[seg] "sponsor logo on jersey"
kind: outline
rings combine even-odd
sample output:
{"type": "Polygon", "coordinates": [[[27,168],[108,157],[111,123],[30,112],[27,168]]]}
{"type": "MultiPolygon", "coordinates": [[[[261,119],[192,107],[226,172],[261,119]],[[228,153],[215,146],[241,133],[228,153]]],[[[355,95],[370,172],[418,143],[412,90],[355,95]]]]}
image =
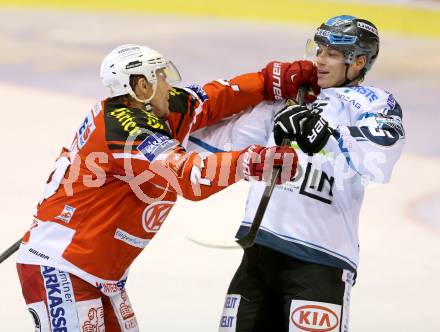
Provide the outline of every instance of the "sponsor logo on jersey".
{"type": "Polygon", "coordinates": [[[149,240],[140,238],[130,234],[118,228],[115,233],[114,238],[122,241],[132,246],[139,248],[145,248],[146,246],[149,242],[149,240]]]}
{"type": "Polygon", "coordinates": [[[30,313],[34,322],[34,331],[37,332],[41,332],[41,321],[39,316],[36,311],[32,308],[28,308],[28,310],[30,313]]]}
{"type": "MultiPolygon", "coordinates": [[[[121,109],[116,109],[108,113],[112,117],[116,119],[122,127],[124,131],[129,133],[130,136],[138,135],[142,133],[141,127],[139,126],[135,117],[132,110],[125,108],[119,108],[121,109]]],[[[165,128],[164,124],[153,114],[149,112],[144,112],[141,114],[145,116],[148,127],[160,130],[164,130],[165,128]]]]}
{"type": "Polygon", "coordinates": [[[174,202],[168,201],[159,201],[147,206],[143,211],[142,220],[144,230],[148,233],[156,233],[160,228],[174,205],[174,202]]]}
{"type": "Polygon", "coordinates": [[[146,116],[147,124],[148,126],[154,129],[163,130],[165,130],[166,129],[164,124],[161,122],[159,118],[150,112],[144,112],[145,118],[146,116]]]}
{"type": "Polygon", "coordinates": [[[223,328],[232,328],[235,323],[235,321],[236,317],[232,316],[222,316],[220,322],[220,327],[223,328]]]}
{"type": "MultiPolygon", "coordinates": [[[[297,183],[301,183],[299,194],[309,197],[327,204],[332,204],[333,194],[333,189],[335,182],[335,178],[329,175],[318,167],[313,167],[312,163],[308,162],[305,171],[301,165],[299,165],[296,176],[292,181],[297,183]]],[[[289,187],[284,186],[285,190],[289,190],[289,187]]]]}
{"type": "Polygon", "coordinates": [[[69,275],[52,267],[41,266],[41,273],[43,277],[46,293],[50,324],[53,332],[66,332],[74,329],[77,324],[76,311],[75,307],[73,290],[69,275]]]}
{"type": "Polygon", "coordinates": [[[114,294],[118,293],[122,290],[123,290],[127,281],[127,277],[116,282],[110,282],[110,281],[102,283],[98,282],[96,282],[96,288],[106,295],[114,294]]]}
{"type": "Polygon", "coordinates": [[[178,96],[182,94],[182,91],[180,90],[178,90],[175,88],[173,86],[169,92],[170,95],[173,96],[178,96]]]}
{"type": "Polygon", "coordinates": [[[34,322],[34,331],[37,332],[41,332],[50,331],[48,310],[44,301],[39,301],[41,302],[35,302],[27,304],[29,313],[31,314],[33,322],[34,322]]]}
{"type": "MultiPolygon", "coordinates": [[[[391,128],[395,129],[400,136],[403,137],[405,136],[405,133],[402,122],[397,118],[391,116],[385,115],[381,113],[377,113],[376,118],[375,116],[376,121],[381,129],[386,129],[384,130],[391,128]]],[[[394,136],[390,134],[389,133],[388,137],[393,138],[394,136]]]]}
{"type": "Polygon", "coordinates": [[[29,248],[29,252],[41,258],[48,260],[51,258],[45,254],[41,253],[38,251],[32,248],[29,248]]]}
{"type": "Polygon", "coordinates": [[[149,136],[137,147],[137,150],[141,152],[150,162],[154,161],[158,155],[175,147],[179,144],[175,139],[171,139],[166,135],[160,133],[156,133],[149,136]]]}
{"type": "Polygon", "coordinates": [[[60,215],[56,216],[55,219],[61,220],[65,222],[65,223],[69,223],[76,209],[68,205],[65,205],[63,210],[60,215]]]}
{"type": "Polygon", "coordinates": [[[344,101],[348,103],[353,105],[355,108],[359,109],[361,108],[361,104],[354,98],[352,98],[349,96],[345,94],[342,94],[338,93],[336,94],[339,99],[344,101]]]}
{"type": "Polygon", "coordinates": [[[203,88],[202,86],[195,84],[194,85],[190,85],[186,87],[188,89],[195,93],[199,99],[203,102],[208,99],[208,95],[207,94],[203,88]]]}
{"type": "Polygon", "coordinates": [[[238,308],[240,303],[241,297],[240,295],[232,294],[228,294],[226,298],[223,311],[222,316],[220,320],[220,327],[219,331],[235,331],[236,325],[237,316],[238,308]]]}
{"type": "Polygon", "coordinates": [[[363,86],[355,86],[353,87],[347,87],[344,91],[344,93],[349,93],[347,92],[353,91],[357,92],[367,97],[370,102],[374,102],[373,101],[378,99],[378,97],[375,92],[373,90],[363,86]]]}
{"type": "MultiPolygon", "coordinates": [[[[83,332],[102,332],[106,330],[104,317],[105,319],[104,309],[100,298],[82,301],[77,302],[77,308],[80,331],[83,332]]],[[[138,326],[134,312],[133,312],[131,304],[125,290],[121,290],[118,294],[113,294],[111,297],[111,308],[116,316],[117,319],[116,324],[118,328],[118,331],[122,331],[126,332],[131,331],[138,331],[138,326]],[[121,324],[121,330],[119,328],[121,324]]],[[[74,331],[78,331],[76,328],[74,331]]]]}
{"type": "Polygon", "coordinates": [[[137,124],[131,110],[124,108],[120,108],[122,109],[116,109],[109,113],[109,115],[117,119],[124,131],[128,132],[130,136],[135,135],[137,135],[141,133],[140,127],[137,124]]]}
{"type": "Polygon", "coordinates": [[[80,149],[86,144],[94,130],[96,129],[96,127],[94,123],[92,112],[90,112],[85,119],[83,123],[80,127],[77,133],[77,138],[78,148],[80,149]]]}
{"type": "Polygon", "coordinates": [[[104,310],[101,299],[98,298],[90,300],[80,301],[77,302],[78,323],[79,323],[80,332],[100,332],[105,330],[104,314],[104,310]]]}
{"type": "Polygon", "coordinates": [[[340,324],[341,306],[334,304],[300,300],[292,300],[290,311],[290,316],[289,331],[296,332],[310,331],[315,332],[334,332],[339,331],[340,324]]]}
{"type": "Polygon", "coordinates": [[[87,314],[88,320],[82,322],[82,328],[81,332],[86,332],[105,331],[104,313],[103,312],[104,310],[102,306],[98,307],[89,309],[87,314]]]}
{"type": "Polygon", "coordinates": [[[387,104],[392,111],[396,106],[396,101],[393,96],[392,94],[389,94],[387,101],[387,104]]]}
{"type": "Polygon", "coordinates": [[[125,329],[128,331],[132,329],[137,329],[138,324],[128,296],[125,290],[121,291],[120,296],[116,301],[117,301],[117,305],[119,308],[119,312],[122,318],[125,329]]]}
{"type": "Polygon", "coordinates": [[[357,27],[361,28],[362,29],[366,30],[378,36],[378,32],[377,29],[370,25],[363,22],[357,22],[357,27]]]}

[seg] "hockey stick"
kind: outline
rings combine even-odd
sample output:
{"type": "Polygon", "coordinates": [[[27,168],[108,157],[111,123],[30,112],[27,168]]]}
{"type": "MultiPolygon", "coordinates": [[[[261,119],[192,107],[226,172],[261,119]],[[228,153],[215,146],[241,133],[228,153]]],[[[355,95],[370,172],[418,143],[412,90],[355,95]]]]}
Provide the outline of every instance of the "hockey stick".
{"type": "MultiPolygon", "coordinates": [[[[251,247],[255,241],[261,224],[273,191],[276,183],[276,180],[280,174],[281,168],[278,167],[273,169],[272,174],[270,180],[266,185],[264,192],[259,204],[253,221],[250,228],[249,232],[236,242],[244,249],[251,247]]],[[[301,87],[298,92],[297,97],[297,103],[302,106],[304,98],[307,87],[301,87]]],[[[284,138],[282,142],[282,146],[290,146],[290,141],[288,138],[284,138]]]]}
{"type": "Polygon", "coordinates": [[[21,238],[17,241],[6,250],[0,255],[0,263],[1,263],[11,256],[11,255],[17,251],[22,241],[22,238],[21,238]]]}

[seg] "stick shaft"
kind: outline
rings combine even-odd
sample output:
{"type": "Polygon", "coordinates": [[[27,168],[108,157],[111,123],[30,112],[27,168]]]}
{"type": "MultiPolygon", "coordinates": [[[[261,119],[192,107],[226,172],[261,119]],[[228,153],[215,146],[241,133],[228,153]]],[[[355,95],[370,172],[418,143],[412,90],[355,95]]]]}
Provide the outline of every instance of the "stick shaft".
{"type": "Polygon", "coordinates": [[[22,240],[21,238],[18,240],[1,254],[0,257],[0,263],[1,263],[11,256],[11,255],[17,251],[20,246],[22,240]]]}
{"type": "MultiPolygon", "coordinates": [[[[236,242],[244,249],[251,247],[255,241],[261,224],[272,194],[278,177],[281,171],[281,168],[274,168],[272,171],[272,176],[266,186],[259,204],[253,221],[250,228],[249,232],[236,242]]],[[[307,89],[306,87],[301,87],[297,94],[297,104],[302,105],[304,101],[304,97],[307,89]]],[[[281,146],[290,146],[290,141],[288,138],[284,138],[281,146]]]]}

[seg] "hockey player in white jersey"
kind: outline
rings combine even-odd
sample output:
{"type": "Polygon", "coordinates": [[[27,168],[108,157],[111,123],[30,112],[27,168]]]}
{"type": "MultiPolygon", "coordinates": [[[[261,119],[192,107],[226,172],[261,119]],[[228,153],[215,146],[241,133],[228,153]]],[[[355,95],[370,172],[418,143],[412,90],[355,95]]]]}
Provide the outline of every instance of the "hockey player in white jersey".
{"type": "MultiPolygon", "coordinates": [[[[285,136],[290,137],[302,151],[298,153],[299,163],[298,171],[293,181],[276,186],[265,214],[254,246],[245,250],[241,264],[230,284],[220,324],[220,331],[256,332],[261,331],[279,332],[322,331],[348,331],[348,316],[350,292],[359,264],[358,223],[365,187],[368,183],[385,183],[389,181],[394,166],[402,151],[405,136],[402,124],[402,110],[390,93],[375,87],[359,85],[372,67],[379,53],[379,35],[376,27],[369,21],[345,15],[330,18],[316,30],[314,38],[318,85],[321,89],[316,101],[305,106],[287,105],[284,101],[261,103],[248,112],[195,134],[191,139],[194,149],[235,149],[252,144],[273,145],[274,141],[279,145],[285,136]]],[[[264,184],[253,182],[247,200],[245,215],[237,234],[239,239],[248,232],[264,189],[264,184]]]]}

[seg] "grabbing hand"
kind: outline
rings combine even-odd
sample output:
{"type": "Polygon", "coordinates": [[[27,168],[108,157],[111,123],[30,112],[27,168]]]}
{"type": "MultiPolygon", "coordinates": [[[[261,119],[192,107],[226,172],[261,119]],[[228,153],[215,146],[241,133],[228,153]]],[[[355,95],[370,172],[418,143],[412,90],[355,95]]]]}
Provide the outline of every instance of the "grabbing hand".
{"type": "Polygon", "coordinates": [[[264,77],[265,89],[265,94],[268,100],[296,99],[300,86],[305,86],[309,88],[308,92],[304,95],[304,102],[307,103],[313,102],[320,91],[320,88],[317,83],[317,70],[313,63],[309,61],[302,60],[300,61],[295,61],[291,63],[287,62],[280,62],[276,61],[268,63],[261,71],[264,77]]]}
{"type": "Polygon", "coordinates": [[[307,107],[298,105],[293,105],[291,106],[287,106],[277,113],[274,119],[274,136],[276,145],[281,145],[284,138],[288,138],[292,141],[297,141],[302,131],[303,124],[311,115],[311,111],[307,107]]]}
{"type": "Polygon", "coordinates": [[[282,140],[286,137],[292,140],[296,140],[301,150],[306,153],[317,153],[326,145],[332,133],[332,129],[330,128],[328,123],[320,114],[325,104],[314,104],[309,106],[300,106],[298,105],[288,106],[281,110],[274,118],[274,138],[277,145],[281,144],[282,140]]]}
{"type": "Polygon", "coordinates": [[[312,113],[311,117],[307,118],[302,125],[301,134],[297,139],[298,145],[303,152],[308,153],[318,153],[327,143],[333,131],[329,126],[328,122],[318,113],[312,113]]]}
{"type": "Polygon", "coordinates": [[[252,145],[245,150],[242,161],[242,168],[244,179],[248,181],[251,177],[259,181],[268,181],[274,167],[281,167],[282,171],[276,180],[277,185],[291,180],[295,176],[297,167],[297,155],[294,149],[286,146],[276,147],[264,147],[257,145],[252,145]]]}

